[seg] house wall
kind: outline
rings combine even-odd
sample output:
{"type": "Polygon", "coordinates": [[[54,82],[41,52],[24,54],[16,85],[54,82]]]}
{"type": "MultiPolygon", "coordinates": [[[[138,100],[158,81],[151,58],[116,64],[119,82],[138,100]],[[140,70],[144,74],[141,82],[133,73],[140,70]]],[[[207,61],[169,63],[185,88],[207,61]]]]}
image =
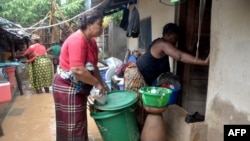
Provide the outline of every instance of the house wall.
{"type": "MultiPolygon", "coordinates": [[[[175,6],[168,6],[161,3],[157,0],[137,0],[137,4],[130,6],[130,14],[132,10],[135,5],[136,7],[139,12],[140,18],[141,20],[147,18],[151,17],[151,28],[153,29],[149,29],[147,30],[151,30],[152,36],[152,40],[153,40],[159,37],[162,37],[162,33],[163,27],[164,25],[170,22],[174,23],[175,21],[175,6]]],[[[127,45],[128,49],[133,50],[138,49],[139,47],[139,42],[138,38],[127,38],[127,45]]],[[[172,73],[174,69],[174,63],[172,58],[170,56],[170,67],[172,73]]],[[[167,2],[167,4],[172,4],[168,1],[162,0],[163,2],[167,2]]]]}
{"type": "Polygon", "coordinates": [[[213,0],[212,4],[211,39],[210,67],[209,74],[209,79],[206,112],[206,121],[208,124],[208,141],[223,141],[223,125],[228,124],[250,124],[250,113],[249,109],[250,105],[249,99],[250,89],[249,90],[250,82],[249,80],[250,76],[249,72],[250,68],[249,62],[250,58],[249,51],[250,53],[250,19],[249,15],[250,11],[249,7],[250,1],[248,0],[213,0]]]}
{"type": "MultiPolygon", "coordinates": [[[[174,22],[174,15],[175,10],[174,6],[167,6],[162,4],[157,0],[137,0],[137,4],[130,6],[130,10],[131,12],[134,6],[138,9],[140,17],[140,19],[144,19],[150,17],[151,17],[151,19],[152,29],[147,29],[152,31],[152,40],[162,36],[162,29],[165,24],[169,22],[174,22]]],[[[138,38],[127,38],[128,40],[128,48],[131,50],[137,49],[138,47],[138,38]]]]}
{"type": "Polygon", "coordinates": [[[124,61],[125,56],[127,49],[126,32],[116,24],[114,22],[110,22],[109,25],[109,33],[108,37],[109,39],[108,41],[109,55],[116,58],[121,59],[119,60],[124,61]]]}

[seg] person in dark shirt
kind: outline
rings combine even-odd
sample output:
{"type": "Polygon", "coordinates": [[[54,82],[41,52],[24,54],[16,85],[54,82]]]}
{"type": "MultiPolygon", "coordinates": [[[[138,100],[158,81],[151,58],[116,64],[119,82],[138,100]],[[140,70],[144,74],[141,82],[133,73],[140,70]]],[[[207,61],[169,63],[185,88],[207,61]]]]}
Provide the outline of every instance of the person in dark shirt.
{"type": "Polygon", "coordinates": [[[47,49],[48,54],[51,54],[53,59],[54,72],[55,74],[57,70],[57,66],[59,65],[59,57],[61,49],[61,47],[63,43],[62,39],[61,41],[60,39],[59,43],[52,43],[52,46],[51,47],[47,49]]]}
{"type": "MultiPolygon", "coordinates": [[[[138,59],[136,63],[130,63],[126,69],[124,75],[124,88],[127,90],[131,90],[137,92],[139,88],[146,86],[152,86],[153,83],[161,73],[170,72],[169,56],[176,60],[185,63],[196,65],[204,65],[204,66],[209,64],[209,56],[204,60],[195,57],[176,48],[175,46],[178,40],[178,35],[179,29],[177,25],[173,23],[167,23],[163,28],[162,37],[154,40],[144,54],[138,59]]],[[[143,129],[142,128],[146,116],[146,112],[144,111],[143,106],[141,99],[139,94],[138,105],[136,111],[137,121],[139,125],[139,128],[143,129]]]]}

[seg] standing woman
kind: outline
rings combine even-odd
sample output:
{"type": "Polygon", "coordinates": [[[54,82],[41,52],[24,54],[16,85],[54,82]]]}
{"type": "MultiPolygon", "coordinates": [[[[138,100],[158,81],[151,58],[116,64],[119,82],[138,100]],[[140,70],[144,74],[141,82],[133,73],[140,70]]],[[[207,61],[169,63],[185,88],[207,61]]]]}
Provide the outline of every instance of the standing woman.
{"type": "Polygon", "coordinates": [[[52,62],[47,55],[47,52],[45,46],[43,46],[40,42],[40,36],[36,34],[33,34],[31,37],[31,44],[28,49],[24,52],[24,57],[25,55],[28,59],[28,71],[30,82],[32,87],[36,92],[38,94],[43,93],[42,89],[44,89],[46,93],[49,93],[49,87],[52,86],[53,73],[52,62]]]}
{"type": "MultiPolygon", "coordinates": [[[[159,75],[166,72],[170,72],[170,68],[169,57],[171,57],[177,61],[184,62],[182,63],[197,65],[201,65],[205,66],[209,64],[209,56],[205,59],[200,59],[195,57],[176,48],[175,46],[178,41],[179,32],[179,28],[176,24],[172,23],[167,23],[163,28],[162,33],[162,37],[155,39],[147,49],[145,53],[140,57],[136,63],[130,63],[126,69],[124,75],[124,86],[126,90],[132,90],[136,92],[142,87],[148,86],[152,86],[154,81],[156,80],[159,75]]],[[[141,99],[141,95],[139,95],[139,99],[137,103],[136,114],[138,126],[140,131],[142,130],[147,113],[146,112],[143,107],[143,103],[141,99]]]]}
{"type": "Polygon", "coordinates": [[[80,15],[79,20],[79,29],[68,37],[64,42],[62,46],[60,55],[59,60],[59,66],[57,72],[54,77],[53,88],[53,92],[55,104],[56,118],[56,141],[88,141],[87,120],[87,97],[89,94],[92,87],[94,86],[99,89],[101,94],[104,94],[106,90],[103,82],[100,76],[99,70],[97,66],[98,58],[98,50],[95,38],[101,35],[102,31],[102,21],[103,15],[99,12],[94,10],[92,11],[88,11],[80,15]]]}

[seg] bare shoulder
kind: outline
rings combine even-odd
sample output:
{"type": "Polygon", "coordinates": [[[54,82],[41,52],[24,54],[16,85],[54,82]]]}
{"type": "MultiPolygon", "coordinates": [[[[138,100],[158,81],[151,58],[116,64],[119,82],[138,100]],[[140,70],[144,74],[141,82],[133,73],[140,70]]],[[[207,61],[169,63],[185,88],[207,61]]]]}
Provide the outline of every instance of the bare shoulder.
{"type": "Polygon", "coordinates": [[[154,42],[153,46],[156,46],[153,48],[157,48],[157,50],[163,50],[168,49],[172,49],[174,46],[170,43],[169,42],[162,39],[157,40],[156,42],[154,42]]]}
{"type": "Polygon", "coordinates": [[[152,46],[151,51],[152,55],[157,58],[161,58],[161,57],[165,56],[166,53],[164,53],[168,51],[167,50],[171,49],[171,44],[166,41],[162,39],[158,39],[160,40],[155,41],[152,46]]]}

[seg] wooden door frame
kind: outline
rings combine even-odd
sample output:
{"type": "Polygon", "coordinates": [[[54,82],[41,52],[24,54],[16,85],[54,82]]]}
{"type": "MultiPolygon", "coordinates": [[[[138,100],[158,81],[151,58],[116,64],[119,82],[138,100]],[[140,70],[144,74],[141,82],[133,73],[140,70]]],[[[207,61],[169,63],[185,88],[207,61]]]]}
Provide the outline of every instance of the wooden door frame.
{"type": "MultiPolygon", "coordinates": [[[[192,43],[197,39],[196,34],[196,28],[197,28],[198,31],[198,26],[196,27],[197,21],[197,14],[196,9],[197,11],[197,4],[200,2],[197,0],[190,0],[186,3],[181,4],[175,6],[175,22],[179,25],[180,31],[179,41],[178,46],[179,49],[195,56],[196,46],[192,46],[197,44],[196,43],[192,43]]],[[[180,77],[182,85],[185,81],[185,84],[191,83],[191,72],[186,70],[189,70],[193,68],[193,66],[188,64],[185,64],[181,62],[177,62],[176,64],[178,65],[174,66],[174,70],[179,77],[180,77]]],[[[178,105],[182,106],[181,96],[186,94],[190,94],[189,89],[188,92],[186,86],[184,86],[183,90],[180,95],[177,102],[178,105]]],[[[206,21],[210,21],[211,24],[211,19],[206,19],[206,21]]],[[[207,36],[206,39],[210,39],[210,36],[207,36]]],[[[212,0],[208,1],[212,3],[212,0]]],[[[203,50],[206,51],[206,48],[203,50]]],[[[206,29],[208,29],[207,26],[206,29]]],[[[201,71],[203,70],[202,68],[201,71]]]]}

